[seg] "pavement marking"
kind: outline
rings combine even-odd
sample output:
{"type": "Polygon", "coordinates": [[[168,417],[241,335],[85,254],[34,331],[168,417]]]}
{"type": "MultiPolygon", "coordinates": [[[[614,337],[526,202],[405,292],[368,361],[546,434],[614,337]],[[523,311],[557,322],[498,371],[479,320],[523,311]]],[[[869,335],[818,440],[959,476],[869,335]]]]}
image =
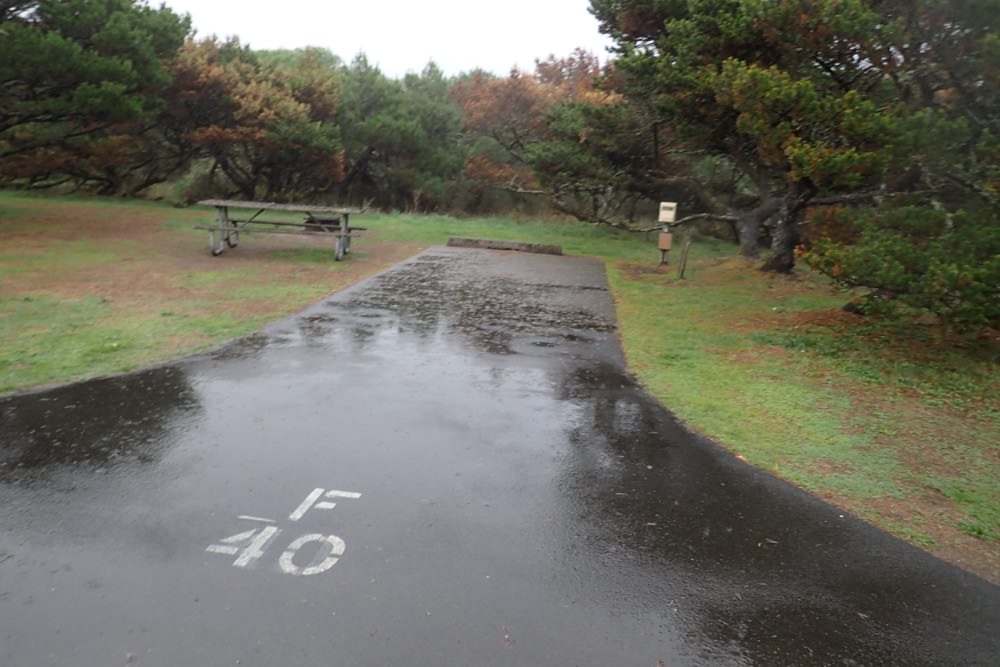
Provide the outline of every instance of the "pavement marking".
{"type": "Polygon", "coordinates": [[[252,530],[241,533],[222,539],[219,544],[209,546],[206,551],[213,553],[228,555],[236,555],[239,551],[239,546],[226,546],[228,545],[241,544],[253,536],[256,530],[252,530]]]}
{"type": "Polygon", "coordinates": [[[255,529],[239,533],[222,539],[219,544],[210,545],[205,551],[226,555],[239,555],[233,563],[234,567],[246,568],[253,567],[256,561],[262,557],[267,546],[282,530],[274,526],[267,526],[259,531],[255,529]],[[239,548],[246,545],[241,552],[239,548]]]}
{"type": "Polygon", "coordinates": [[[324,489],[320,488],[316,488],[305,499],[289,516],[290,521],[297,521],[302,518],[305,514],[323,494],[324,489]]]}
{"type": "Polygon", "coordinates": [[[329,569],[338,562],[340,556],[344,554],[346,545],[342,539],[334,535],[325,536],[320,534],[308,534],[300,537],[293,541],[279,559],[279,566],[283,572],[297,576],[307,576],[322,573],[329,569]],[[301,547],[312,542],[318,542],[328,545],[329,552],[322,562],[306,567],[299,567],[294,562],[294,558],[301,547]]]}
{"type": "Polygon", "coordinates": [[[289,516],[290,521],[298,521],[312,508],[327,510],[332,509],[336,507],[336,503],[327,501],[317,502],[320,497],[331,498],[336,498],[357,499],[361,497],[361,493],[334,490],[326,491],[321,488],[315,488],[304,500],[289,516]]]}
{"type": "Polygon", "coordinates": [[[267,526],[260,531],[260,534],[255,537],[244,550],[233,564],[234,566],[243,568],[252,567],[258,559],[264,555],[264,550],[271,540],[281,532],[279,528],[272,526],[267,526]]]}
{"type": "MultiPolygon", "coordinates": [[[[308,576],[322,573],[333,567],[345,552],[346,544],[339,536],[310,533],[293,540],[279,558],[278,565],[282,572],[296,576],[308,576]],[[295,559],[301,549],[310,543],[319,543],[317,550],[309,565],[302,566],[295,564],[295,559]]],[[[252,569],[265,554],[266,550],[282,531],[275,520],[251,515],[238,515],[239,520],[268,524],[264,527],[240,532],[222,539],[206,548],[206,552],[237,557],[233,563],[234,567],[252,569]]],[[[289,516],[290,521],[298,521],[311,509],[331,510],[338,504],[330,500],[335,498],[360,499],[362,493],[315,488],[289,516]]]]}

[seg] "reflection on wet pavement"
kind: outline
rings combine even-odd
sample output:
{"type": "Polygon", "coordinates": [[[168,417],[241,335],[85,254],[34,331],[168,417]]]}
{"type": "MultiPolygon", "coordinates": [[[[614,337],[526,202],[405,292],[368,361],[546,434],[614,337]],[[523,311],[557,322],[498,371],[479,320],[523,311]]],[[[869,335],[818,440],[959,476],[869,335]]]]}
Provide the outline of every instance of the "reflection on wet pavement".
{"type": "Polygon", "coordinates": [[[197,410],[198,402],[182,370],[172,367],[161,367],[123,378],[99,380],[83,386],[63,387],[25,400],[4,402],[0,419],[3,446],[0,450],[0,483],[29,484],[42,477],[64,470],[70,473],[117,469],[128,463],[151,464],[158,458],[158,452],[170,447],[171,422],[197,410]],[[108,415],[113,415],[117,425],[114,431],[108,429],[108,415]]]}
{"type": "Polygon", "coordinates": [[[987,665],[999,654],[1000,594],[996,588],[895,540],[744,464],[687,432],[626,374],[615,336],[613,307],[600,264],[579,258],[438,249],[221,350],[176,365],[0,401],[0,664],[6,664],[483,665],[987,665]],[[289,577],[276,557],[296,534],[285,518],[313,488],[345,488],[363,495],[305,516],[300,533],[337,534],[347,547],[337,565],[317,576],[289,577]],[[238,569],[205,547],[241,530],[248,515],[274,522],[285,542],[261,555],[255,568],[238,569]]]}

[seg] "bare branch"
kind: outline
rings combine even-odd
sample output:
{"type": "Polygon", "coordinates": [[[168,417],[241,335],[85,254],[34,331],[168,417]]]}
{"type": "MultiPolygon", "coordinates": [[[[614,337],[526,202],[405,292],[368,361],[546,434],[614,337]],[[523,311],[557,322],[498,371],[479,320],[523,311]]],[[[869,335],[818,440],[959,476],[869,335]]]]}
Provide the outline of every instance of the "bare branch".
{"type": "Polygon", "coordinates": [[[700,213],[687,216],[670,224],[675,226],[699,220],[711,220],[723,222],[738,222],[741,220],[737,217],[732,215],[720,215],[708,213],[700,213]]]}
{"type": "Polygon", "coordinates": [[[869,191],[824,197],[811,198],[808,202],[808,206],[823,206],[866,202],[873,201],[878,198],[887,196],[890,194],[880,190],[869,191]]]}
{"type": "Polygon", "coordinates": [[[548,190],[532,190],[526,189],[517,183],[517,178],[513,177],[506,184],[493,186],[498,189],[518,194],[537,195],[547,195],[551,194],[548,190]]]}
{"type": "MultiPolygon", "coordinates": [[[[723,222],[738,223],[741,219],[732,215],[720,215],[708,213],[700,213],[684,217],[670,224],[671,227],[701,220],[711,220],[723,222]]],[[[661,224],[651,227],[634,230],[641,232],[649,232],[661,229],[664,225],[661,224]]]]}

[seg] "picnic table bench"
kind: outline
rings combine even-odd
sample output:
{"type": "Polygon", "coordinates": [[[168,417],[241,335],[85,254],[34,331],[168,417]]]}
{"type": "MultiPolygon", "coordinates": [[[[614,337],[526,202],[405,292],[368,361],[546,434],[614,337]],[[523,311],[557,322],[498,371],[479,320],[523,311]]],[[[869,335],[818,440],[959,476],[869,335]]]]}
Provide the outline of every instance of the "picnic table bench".
{"type": "Polygon", "coordinates": [[[335,240],[335,260],[339,260],[350,251],[351,238],[366,228],[349,225],[350,215],[364,213],[363,209],[290,204],[250,201],[209,199],[198,202],[198,205],[215,207],[217,211],[217,222],[212,225],[196,225],[195,229],[209,231],[209,245],[212,256],[221,255],[227,248],[235,248],[239,243],[241,233],[252,233],[312,235],[318,232],[329,233],[335,240]],[[267,211],[298,213],[305,214],[303,222],[295,222],[259,219],[260,215],[267,211]],[[230,209],[257,211],[244,219],[231,217],[230,209]]]}

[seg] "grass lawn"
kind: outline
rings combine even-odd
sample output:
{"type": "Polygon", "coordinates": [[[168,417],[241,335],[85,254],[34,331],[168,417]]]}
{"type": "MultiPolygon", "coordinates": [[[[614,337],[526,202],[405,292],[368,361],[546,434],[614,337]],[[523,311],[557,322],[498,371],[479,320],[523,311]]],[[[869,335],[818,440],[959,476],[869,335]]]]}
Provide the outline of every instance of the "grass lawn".
{"type": "Polygon", "coordinates": [[[213,211],[109,200],[29,197],[0,192],[0,393],[124,370],[193,351],[251,331],[453,235],[560,244],[567,252],[605,259],[619,314],[621,335],[631,369],[648,390],[695,429],[713,437],[750,462],[783,477],[940,556],[1000,583],[1000,379],[997,340],[956,341],[922,325],[902,327],[869,322],[838,310],[847,299],[807,270],[788,278],[763,274],[735,256],[732,246],[704,239],[693,246],[686,280],[677,280],[674,267],[658,267],[654,239],[576,223],[372,214],[357,222],[369,228],[347,262],[334,263],[327,243],[296,237],[252,237],[223,258],[210,258],[204,236],[191,230],[193,223],[212,220],[213,211]]]}

